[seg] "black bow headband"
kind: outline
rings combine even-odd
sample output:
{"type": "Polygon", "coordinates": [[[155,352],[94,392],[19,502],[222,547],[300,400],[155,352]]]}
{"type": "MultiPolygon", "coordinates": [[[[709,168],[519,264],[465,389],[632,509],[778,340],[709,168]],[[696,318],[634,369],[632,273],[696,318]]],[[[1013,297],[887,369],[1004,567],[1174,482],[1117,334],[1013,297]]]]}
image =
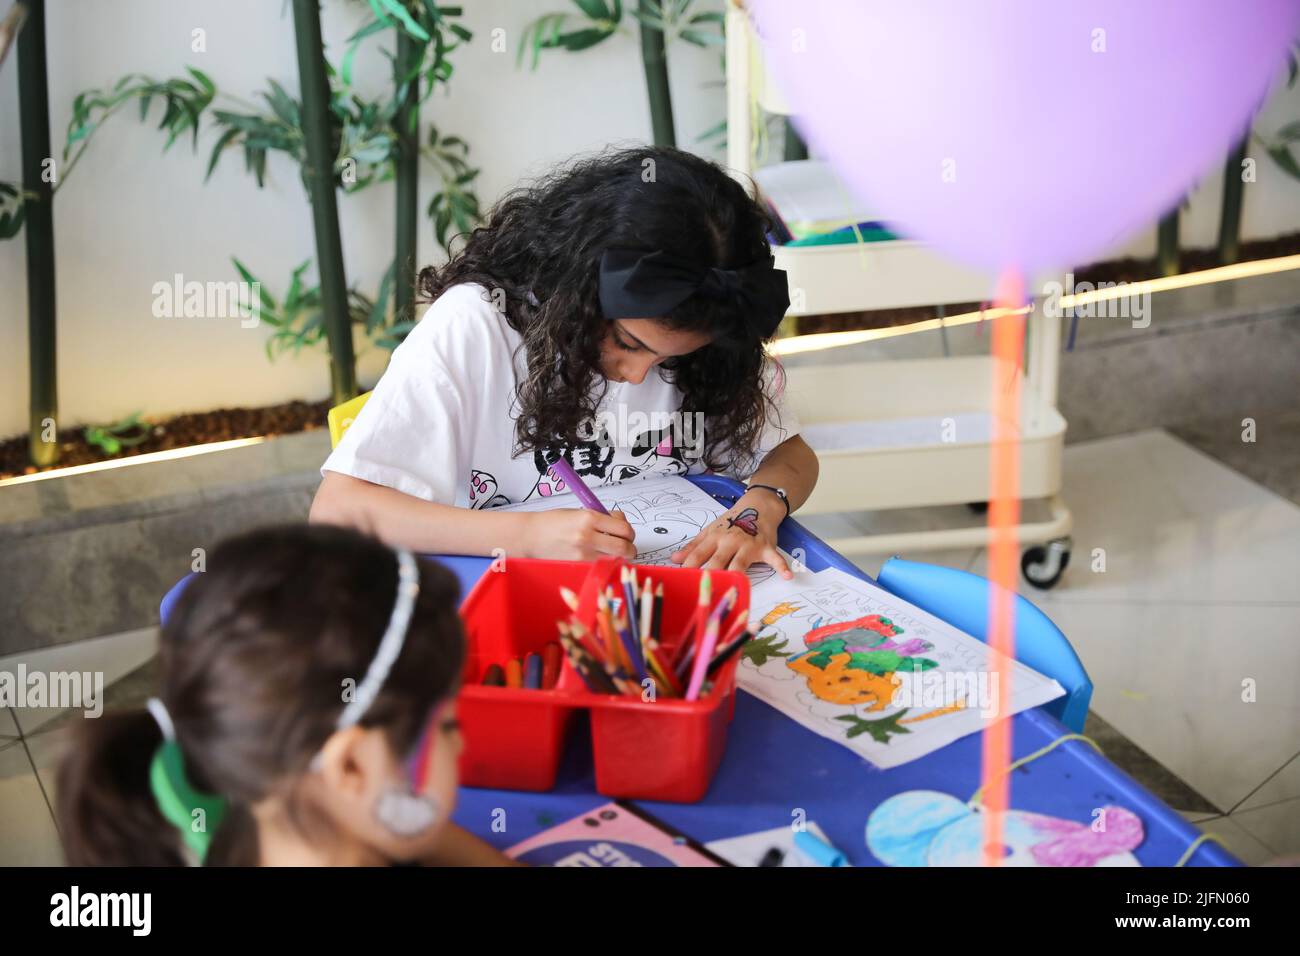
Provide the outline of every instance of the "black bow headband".
{"type": "Polygon", "coordinates": [[[610,247],[602,254],[599,279],[600,304],[606,319],[662,317],[693,294],[737,302],[745,312],[748,320],[763,339],[770,338],[775,333],[790,304],[786,271],[775,269],[772,255],[738,269],[703,267],[668,252],[610,247]]]}

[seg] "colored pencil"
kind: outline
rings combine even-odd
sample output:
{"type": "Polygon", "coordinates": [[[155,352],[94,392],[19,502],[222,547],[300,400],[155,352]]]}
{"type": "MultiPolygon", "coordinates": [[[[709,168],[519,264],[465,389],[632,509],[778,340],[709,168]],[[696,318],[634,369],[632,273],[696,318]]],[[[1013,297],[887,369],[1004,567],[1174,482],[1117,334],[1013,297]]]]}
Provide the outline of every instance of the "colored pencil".
{"type": "Polygon", "coordinates": [[[741,635],[729,644],[725,645],[716,653],[706,669],[706,674],[711,675],[718,669],[754,635],[746,629],[741,635]]]}
{"type": "Polygon", "coordinates": [[[658,635],[653,632],[652,624],[654,597],[652,590],[648,585],[642,589],[640,600],[640,624],[639,635],[643,648],[658,635]]]}
{"type": "Polygon", "coordinates": [[[690,618],[687,629],[677,649],[673,665],[679,677],[683,674],[686,661],[693,655],[695,645],[698,641],[707,618],[707,609],[711,596],[711,581],[709,573],[706,569],[700,579],[698,603],[690,618]]]}
{"type": "Polygon", "coordinates": [[[541,685],[543,689],[551,689],[555,687],[560,673],[562,649],[558,643],[550,642],[544,648],[542,654],[543,665],[541,685]]]}
{"type": "Polygon", "coordinates": [[[619,614],[614,623],[621,640],[624,649],[631,661],[631,669],[637,676],[639,680],[645,680],[648,675],[639,643],[633,633],[631,624],[626,616],[619,614]]]}
{"type": "Polygon", "coordinates": [[[664,598],[664,586],[661,581],[655,590],[653,612],[651,630],[654,637],[658,641],[662,636],[662,622],[664,598]]]}
{"type": "Polygon", "coordinates": [[[696,654],[691,678],[686,695],[686,700],[693,701],[699,697],[701,688],[705,679],[708,663],[712,656],[718,637],[719,625],[716,618],[711,618],[706,626],[703,640],[696,654]]]}
{"type": "Polygon", "coordinates": [[[631,635],[639,645],[641,637],[639,629],[637,600],[635,590],[634,578],[629,567],[623,567],[621,571],[620,578],[625,600],[625,609],[631,635]]]}
{"type": "Polygon", "coordinates": [[[564,649],[575,669],[588,688],[596,693],[618,693],[617,689],[606,673],[592,661],[589,655],[566,634],[562,634],[560,640],[564,649]]]}
{"type": "Polygon", "coordinates": [[[606,646],[605,659],[616,664],[621,663],[623,659],[620,652],[618,639],[614,630],[608,602],[604,594],[597,594],[597,625],[606,646]]]}
{"type": "Polygon", "coordinates": [[[576,594],[570,589],[566,587],[560,587],[560,594],[562,599],[571,612],[577,612],[579,607],[579,600],[576,594]]]}

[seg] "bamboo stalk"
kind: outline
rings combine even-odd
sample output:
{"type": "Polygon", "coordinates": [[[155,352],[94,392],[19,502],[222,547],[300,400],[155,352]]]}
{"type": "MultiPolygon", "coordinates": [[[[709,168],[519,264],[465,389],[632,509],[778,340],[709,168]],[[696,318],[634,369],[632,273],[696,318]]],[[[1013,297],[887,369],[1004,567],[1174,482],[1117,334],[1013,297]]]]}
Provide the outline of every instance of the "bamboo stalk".
{"type": "MultiPolygon", "coordinates": [[[[668,77],[667,58],[663,32],[639,20],[642,57],[646,78],[654,145],[676,147],[672,100],[668,77]]],[[[645,0],[638,0],[640,12],[648,16],[651,12],[645,0]]]]}
{"type": "Polygon", "coordinates": [[[1224,183],[1217,251],[1219,265],[1228,265],[1238,262],[1242,205],[1244,186],[1242,166],[1246,156],[1249,137],[1248,132],[1226,158],[1224,172],[1224,183]]]}
{"type": "Polygon", "coordinates": [[[785,133],[784,138],[783,160],[787,162],[809,159],[808,148],[796,129],[790,117],[786,116],[784,120],[785,133]]]}
{"type": "MultiPolygon", "coordinates": [[[[398,150],[395,165],[395,264],[393,281],[394,309],[394,323],[414,319],[416,268],[419,171],[419,105],[420,77],[418,72],[410,82],[395,118],[398,137],[398,150]]],[[[415,68],[423,58],[424,46],[404,30],[399,29],[395,70],[400,78],[415,68]]]]}
{"type": "Polygon", "coordinates": [[[26,15],[26,8],[23,2],[15,2],[8,13],[0,23],[0,66],[6,59],[13,41],[20,32],[26,15]]]}
{"type": "Polygon", "coordinates": [[[334,404],[340,404],[357,395],[355,364],[333,170],[335,155],[332,141],[330,117],[330,92],[323,54],[318,0],[293,0],[297,55],[303,106],[302,119],[306,160],[303,171],[312,206],[323,319],[331,360],[331,396],[334,404]]]}
{"type": "Polygon", "coordinates": [[[1180,207],[1176,207],[1159,220],[1157,240],[1157,262],[1160,275],[1166,277],[1176,275],[1180,272],[1179,227],[1180,207]]]}
{"type": "Polygon", "coordinates": [[[29,349],[29,459],[34,466],[45,467],[58,463],[59,447],[57,431],[46,424],[58,422],[57,381],[55,255],[52,212],[53,182],[46,180],[47,161],[52,161],[46,55],[44,0],[28,0],[26,21],[17,41],[22,177],[26,196],[24,206],[29,349]]]}

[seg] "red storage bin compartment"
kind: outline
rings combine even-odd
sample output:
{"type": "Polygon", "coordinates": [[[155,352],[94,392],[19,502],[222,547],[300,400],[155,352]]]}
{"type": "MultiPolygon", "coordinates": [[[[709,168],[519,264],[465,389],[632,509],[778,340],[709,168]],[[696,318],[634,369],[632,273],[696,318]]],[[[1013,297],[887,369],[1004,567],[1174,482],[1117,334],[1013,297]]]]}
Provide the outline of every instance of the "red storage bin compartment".
{"type": "Polygon", "coordinates": [[[460,761],[461,783],[474,787],[543,791],[553,788],[567,730],[578,705],[570,699],[574,688],[585,689],[579,676],[567,666],[562,667],[555,689],[539,690],[480,685],[487,668],[541,649],[557,639],[556,621],[566,619],[569,612],[558,592],[561,585],[579,591],[592,567],[588,563],[510,559],[489,568],[460,606],[469,646],[457,711],[465,746],[460,761]]]}
{"type": "MultiPolygon", "coordinates": [[[[608,583],[617,584],[623,562],[613,558],[593,563],[508,559],[501,570],[485,573],[461,607],[470,646],[458,711],[466,744],[460,767],[465,785],[543,791],[552,788],[570,721],[576,708],[589,708],[597,792],[612,797],[690,802],[703,798],[722,758],[735,699],[736,654],[709,678],[713,688],[694,702],[659,694],[652,702],[637,697],[592,693],[566,660],[554,691],[479,687],[484,672],[492,664],[539,649],[556,638],[556,621],[568,620],[571,613],[558,594],[562,585],[581,595],[583,618],[592,606],[595,592],[608,583]]],[[[637,573],[665,586],[661,651],[669,657],[676,651],[697,605],[701,570],[639,565],[637,573]]],[[[749,580],[742,572],[710,571],[714,603],[733,585],[738,590],[736,604],[724,620],[721,632],[749,615],[749,580]]]]}

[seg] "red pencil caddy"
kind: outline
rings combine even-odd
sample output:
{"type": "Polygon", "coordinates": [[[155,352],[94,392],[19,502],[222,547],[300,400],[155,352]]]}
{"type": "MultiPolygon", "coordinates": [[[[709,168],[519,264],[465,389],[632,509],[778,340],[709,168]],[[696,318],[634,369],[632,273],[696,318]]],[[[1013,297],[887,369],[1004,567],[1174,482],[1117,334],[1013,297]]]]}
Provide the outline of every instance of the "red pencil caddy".
{"type": "MultiPolygon", "coordinates": [[[[572,717],[578,709],[589,709],[597,791],[606,796],[691,803],[704,797],[721,760],[734,707],[738,654],[709,677],[713,689],[693,702],[658,694],[655,699],[592,693],[566,659],[556,686],[552,691],[480,686],[488,666],[541,648],[557,638],[556,621],[568,620],[571,614],[558,592],[562,585],[579,594],[579,619],[590,625],[594,619],[595,596],[607,584],[618,584],[622,560],[612,558],[590,563],[508,558],[499,570],[489,570],[473,588],[460,609],[470,644],[458,714],[466,742],[461,762],[462,783],[469,786],[548,791],[553,785],[572,717]]],[[[682,639],[697,604],[701,570],[656,566],[637,569],[665,587],[661,650],[671,656],[682,639]]],[[[714,601],[734,585],[738,598],[722,629],[749,616],[749,581],[742,572],[710,571],[714,601]]]]}

